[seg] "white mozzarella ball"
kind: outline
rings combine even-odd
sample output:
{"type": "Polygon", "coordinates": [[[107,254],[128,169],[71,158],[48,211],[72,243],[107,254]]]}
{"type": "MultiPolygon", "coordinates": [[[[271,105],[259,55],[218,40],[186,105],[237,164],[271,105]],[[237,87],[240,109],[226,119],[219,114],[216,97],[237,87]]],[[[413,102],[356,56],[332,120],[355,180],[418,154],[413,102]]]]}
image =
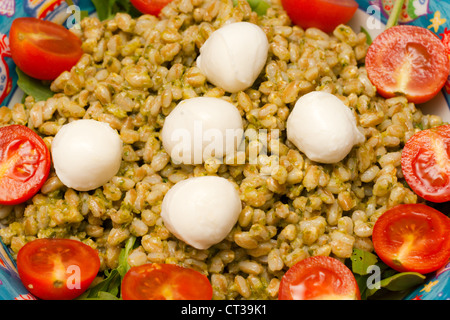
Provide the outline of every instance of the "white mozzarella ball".
{"type": "Polygon", "coordinates": [[[233,104],[222,99],[209,97],[197,97],[181,101],[171,112],[165,119],[161,135],[163,146],[166,151],[171,157],[173,162],[177,164],[181,163],[188,164],[200,164],[207,159],[215,157],[223,160],[228,156],[233,156],[237,149],[243,138],[243,123],[239,111],[233,104]]]}
{"type": "Polygon", "coordinates": [[[200,54],[197,60],[197,65],[211,83],[227,91],[232,93],[247,89],[251,86],[259,75],[266,62],[268,53],[269,45],[266,34],[259,26],[248,22],[236,22],[224,26],[213,32],[205,42],[200,49],[200,54]]]}
{"type": "Polygon", "coordinates": [[[338,98],[330,93],[322,92],[311,92],[301,97],[296,103],[287,120],[287,138],[301,151],[310,159],[317,162],[326,163],[335,163],[340,161],[345,158],[354,146],[364,141],[365,137],[357,128],[356,120],[350,109],[338,98]]]}
{"type": "Polygon", "coordinates": [[[110,180],[118,171],[121,165],[122,153],[122,141],[117,132],[106,123],[89,119],[72,121],[62,127],[55,136],[51,145],[53,163],[56,173],[61,182],[68,187],[81,191],[87,191],[100,187],[110,180]]]}
{"type": "Polygon", "coordinates": [[[161,216],[165,225],[171,233],[179,239],[196,248],[202,250],[220,242],[227,236],[237,221],[242,207],[239,194],[237,190],[233,184],[225,178],[214,176],[201,176],[187,179],[179,182],[170,189],[165,196],[162,203],[161,216]]]}

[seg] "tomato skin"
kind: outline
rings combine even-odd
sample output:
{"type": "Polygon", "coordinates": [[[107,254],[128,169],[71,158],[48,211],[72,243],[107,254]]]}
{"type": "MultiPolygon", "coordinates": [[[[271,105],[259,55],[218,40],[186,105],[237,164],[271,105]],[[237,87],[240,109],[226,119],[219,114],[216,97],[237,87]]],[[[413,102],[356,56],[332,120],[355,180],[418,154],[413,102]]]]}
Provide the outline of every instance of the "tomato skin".
{"type": "Polygon", "coordinates": [[[311,256],[296,263],[285,273],[281,280],[279,289],[278,300],[333,300],[341,299],[360,300],[360,292],[355,278],[351,271],[340,261],[332,257],[326,256],[311,256]]]}
{"type": "Polygon", "coordinates": [[[34,78],[42,80],[55,80],[63,71],[69,71],[78,61],[83,53],[81,46],[82,42],[77,36],[62,26],[52,22],[30,17],[15,18],[12,23],[9,36],[11,55],[14,62],[24,73],[34,78]]]}
{"type": "Polygon", "coordinates": [[[211,300],[213,292],[212,287],[207,277],[199,272],[191,269],[172,264],[166,264],[150,263],[130,268],[122,280],[122,296],[123,300],[211,300]]]}
{"type": "Polygon", "coordinates": [[[26,126],[20,125],[8,125],[0,128],[0,204],[7,205],[15,205],[26,201],[36,194],[45,182],[49,174],[51,165],[50,153],[45,143],[40,136],[26,126]]]}
{"type": "Polygon", "coordinates": [[[401,204],[389,209],[380,216],[375,223],[373,230],[372,239],[375,251],[380,258],[384,262],[393,269],[402,272],[418,272],[424,274],[437,270],[447,263],[450,257],[450,239],[448,236],[450,232],[450,218],[439,211],[424,204],[401,204]]]}
{"type": "Polygon", "coordinates": [[[281,0],[282,6],[294,24],[295,24],[305,29],[312,27],[318,28],[327,33],[331,33],[338,25],[347,23],[351,19],[358,8],[358,3],[353,0],[281,0]]]}
{"type": "Polygon", "coordinates": [[[100,267],[100,259],[97,251],[80,241],[68,239],[36,239],[24,245],[19,251],[17,255],[17,267],[19,276],[25,287],[35,296],[41,299],[48,300],[67,300],[76,298],[86,290],[97,275],[100,267]]]}
{"type": "Polygon", "coordinates": [[[366,57],[366,66],[368,77],[376,87],[379,94],[386,98],[402,95],[406,96],[410,102],[418,104],[426,102],[432,98],[443,88],[449,75],[450,69],[449,58],[444,45],[437,36],[430,31],[422,27],[407,25],[400,25],[389,28],[376,37],[368,49],[366,57]]]}
{"type": "Polygon", "coordinates": [[[429,201],[438,203],[450,201],[450,125],[443,125],[435,128],[420,131],[413,135],[405,144],[401,157],[401,168],[406,181],[413,191],[419,196],[429,201]]]}
{"type": "Polygon", "coordinates": [[[148,14],[156,16],[158,16],[162,9],[164,7],[169,3],[173,1],[174,0],[130,0],[133,5],[142,13],[144,14],[148,14]]]}

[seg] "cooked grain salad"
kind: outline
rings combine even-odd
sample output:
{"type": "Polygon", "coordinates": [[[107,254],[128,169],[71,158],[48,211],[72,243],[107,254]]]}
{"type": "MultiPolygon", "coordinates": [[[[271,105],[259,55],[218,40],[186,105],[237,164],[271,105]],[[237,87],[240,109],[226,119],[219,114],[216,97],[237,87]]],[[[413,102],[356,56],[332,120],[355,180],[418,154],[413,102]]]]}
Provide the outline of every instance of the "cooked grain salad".
{"type": "Polygon", "coordinates": [[[52,170],[40,192],[25,204],[0,207],[1,239],[16,253],[26,243],[36,238],[63,237],[78,239],[99,251],[102,271],[117,267],[119,254],[128,238],[137,237],[139,246],[128,255],[130,267],[152,262],[177,264],[203,272],[212,282],[214,299],[276,299],[281,276],[295,263],[309,256],[330,255],[343,261],[350,257],[354,248],[373,252],[371,236],[374,223],[386,209],[398,204],[420,201],[403,179],[400,162],[403,144],[417,131],[443,124],[441,117],[424,114],[404,97],[381,99],[367,77],[364,62],[367,46],[365,33],[356,33],[348,26],[340,25],[330,35],[313,28],[305,30],[293,25],[277,0],[273,1],[265,16],[258,16],[245,1],[240,0],[235,7],[231,0],[175,0],[163,10],[160,19],[146,14],[135,19],[122,12],[110,20],[102,22],[92,16],[81,20],[81,30],[73,30],[82,38],[84,55],[71,71],[62,73],[51,85],[54,97],[37,102],[30,96],[10,108],[0,108],[0,125],[23,124],[39,133],[50,149],[54,136],[64,124],[77,119],[93,119],[105,122],[118,131],[124,144],[121,169],[108,183],[93,191],[79,192],[64,186],[52,170]],[[251,147],[261,151],[257,163],[225,164],[213,160],[197,165],[175,165],[162,146],[160,134],[165,118],[181,100],[201,96],[222,98],[236,106],[242,115],[245,133],[263,129],[279,131],[265,142],[246,134],[247,158],[251,147]],[[242,199],[242,209],[237,223],[223,241],[205,250],[198,250],[179,240],[167,230],[160,215],[162,200],[170,188],[183,179],[207,175],[221,176],[234,183],[242,199]],[[335,164],[322,164],[311,161],[286,139],[286,120],[297,99],[312,91],[324,91],[338,96],[356,117],[358,128],[365,136],[365,141],[353,148],[348,156],[335,164]],[[251,88],[231,94],[209,83],[196,65],[199,49],[213,31],[223,26],[226,21],[246,21],[259,25],[269,40],[268,60],[262,72],[251,88]]]}

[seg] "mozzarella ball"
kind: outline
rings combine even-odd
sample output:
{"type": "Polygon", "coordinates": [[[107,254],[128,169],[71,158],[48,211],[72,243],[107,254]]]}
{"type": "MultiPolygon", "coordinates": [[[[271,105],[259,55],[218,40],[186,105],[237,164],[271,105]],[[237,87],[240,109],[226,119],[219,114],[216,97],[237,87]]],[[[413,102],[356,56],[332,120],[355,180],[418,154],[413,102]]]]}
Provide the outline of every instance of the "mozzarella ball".
{"type": "Polygon", "coordinates": [[[364,141],[365,137],[357,128],[356,120],[350,109],[338,98],[330,93],[322,92],[311,92],[301,97],[296,103],[287,120],[287,138],[301,151],[311,160],[322,163],[335,163],[340,161],[345,158],[354,146],[364,141]]]}
{"type": "Polygon", "coordinates": [[[210,158],[223,158],[227,156],[234,155],[243,138],[243,124],[241,116],[238,109],[232,104],[222,99],[209,97],[197,97],[181,101],[171,112],[165,119],[161,136],[164,148],[171,157],[173,162],[177,164],[181,163],[186,164],[200,164],[204,161],[210,158]]]}
{"type": "Polygon", "coordinates": [[[122,153],[122,141],[117,132],[106,123],[88,119],[72,121],[63,126],[54,137],[51,148],[53,163],[56,173],[61,182],[68,187],[80,191],[87,191],[100,187],[110,180],[118,171],[121,165],[122,153]]]}
{"type": "Polygon", "coordinates": [[[201,176],[187,179],[179,182],[172,187],[166,194],[162,203],[161,216],[165,225],[171,233],[179,239],[196,248],[202,250],[220,242],[227,236],[237,221],[242,207],[239,194],[237,190],[233,184],[225,178],[214,176],[201,176]]]}
{"type": "Polygon", "coordinates": [[[259,26],[248,22],[236,22],[224,26],[213,32],[205,42],[200,49],[200,54],[197,60],[197,65],[211,83],[229,92],[234,93],[249,88],[254,82],[259,75],[265,65],[268,53],[269,45],[266,34],[259,26]]]}

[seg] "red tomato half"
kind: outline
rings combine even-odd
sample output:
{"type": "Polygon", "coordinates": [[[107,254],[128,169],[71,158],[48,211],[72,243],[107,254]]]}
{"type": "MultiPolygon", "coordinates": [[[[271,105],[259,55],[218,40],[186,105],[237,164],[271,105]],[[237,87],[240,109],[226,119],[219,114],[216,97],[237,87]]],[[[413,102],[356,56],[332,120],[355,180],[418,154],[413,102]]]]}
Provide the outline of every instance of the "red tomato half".
{"type": "Polygon", "coordinates": [[[24,202],[29,199],[37,193],[45,182],[49,174],[51,164],[50,153],[44,141],[34,131],[23,125],[8,125],[0,128],[0,204],[7,205],[12,205],[24,202]]]}
{"type": "Polygon", "coordinates": [[[400,272],[417,272],[425,274],[434,271],[438,269],[448,262],[450,257],[450,219],[439,211],[424,204],[402,204],[394,207],[388,210],[379,217],[374,225],[372,238],[375,251],[380,258],[390,267],[400,272]]]}
{"type": "Polygon", "coordinates": [[[415,193],[426,200],[434,202],[443,202],[450,201],[450,125],[444,125],[434,128],[420,131],[412,136],[406,143],[402,152],[401,161],[402,172],[408,184],[415,193]]]}
{"type": "Polygon", "coordinates": [[[281,0],[282,6],[294,24],[298,25],[305,29],[307,28],[314,27],[318,28],[325,32],[330,33],[340,24],[345,24],[352,18],[358,8],[358,3],[353,0],[281,0]]]}
{"type": "Polygon", "coordinates": [[[376,37],[368,50],[365,61],[368,77],[376,87],[380,95],[386,98],[390,98],[399,95],[404,95],[412,102],[418,104],[423,103],[431,99],[442,89],[449,75],[450,67],[448,55],[443,44],[437,36],[430,31],[422,27],[407,25],[402,25],[389,28],[376,37]]]}
{"type": "Polygon", "coordinates": [[[351,271],[343,263],[336,259],[328,256],[313,256],[302,260],[291,267],[283,276],[280,283],[278,298],[280,300],[360,300],[360,292],[355,278],[351,271]]]}
{"type": "Polygon", "coordinates": [[[39,239],[26,243],[19,251],[17,257],[17,267],[20,278],[24,285],[32,294],[41,299],[52,300],[67,300],[76,298],[88,288],[99,271],[100,265],[100,260],[97,251],[80,241],[67,239],[39,239]]]}
{"type": "Polygon", "coordinates": [[[125,275],[122,282],[122,298],[125,300],[212,300],[212,287],[207,277],[199,272],[191,269],[172,264],[162,264],[152,263],[131,268],[125,275]]]}
{"type": "Polygon", "coordinates": [[[166,5],[172,1],[173,0],[130,0],[133,5],[142,13],[145,14],[149,14],[153,15],[158,16],[160,12],[166,5]]]}
{"type": "Polygon", "coordinates": [[[81,46],[82,42],[77,36],[62,26],[52,22],[29,17],[23,17],[15,19],[12,23],[9,36],[11,55],[16,65],[26,74],[34,78],[42,80],[53,80],[59,76],[63,71],[69,71],[78,61],[83,53],[81,46]]]}

